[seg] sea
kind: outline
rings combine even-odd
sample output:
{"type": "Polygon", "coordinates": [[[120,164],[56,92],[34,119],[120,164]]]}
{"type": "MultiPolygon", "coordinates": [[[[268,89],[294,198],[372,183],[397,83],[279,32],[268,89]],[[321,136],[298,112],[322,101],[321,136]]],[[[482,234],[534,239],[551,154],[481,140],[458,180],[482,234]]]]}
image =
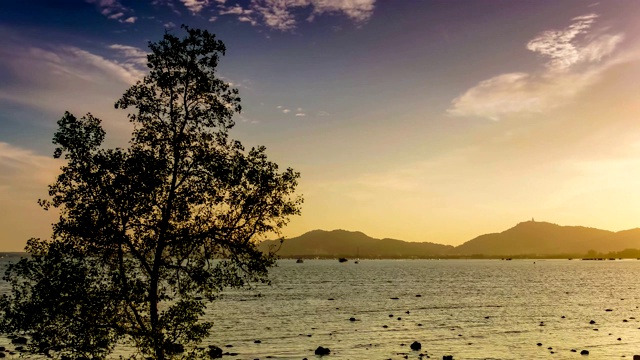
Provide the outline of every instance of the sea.
{"type": "MultiPolygon", "coordinates": [[[[226,291],[208,307],[205,318],[215,324],[203,346],[216,345],[229,354],[223,359],[320,359],[313,352],[320,346],[330,349],[331,353],[323,359],[440,359],[449,354],[455,359],[586,359],[580,352],[587,349],[589,359],[606,359],[631,358],[640,352],[640,260],[585,261],[581,260],[361,260],[341,263],[337,260],[304,260],[303,264],[292,260],[280,260],[270,273],[272,284],[244,290],[226,291]],[[417,341],[422,345],[419,351],[411,350],[410,345],[417,341]]],[[[11,257],[0,258],[0,270],[4,267],[11,257]]],[[[6,338],[0,338],[0,346],[12,347],[6,338]]],[[[7,291],[7,283],[0,283],[0,293],[7,291]]],[[[119,349],[119,355],[126,354],[126,349],[119,349]]]]}

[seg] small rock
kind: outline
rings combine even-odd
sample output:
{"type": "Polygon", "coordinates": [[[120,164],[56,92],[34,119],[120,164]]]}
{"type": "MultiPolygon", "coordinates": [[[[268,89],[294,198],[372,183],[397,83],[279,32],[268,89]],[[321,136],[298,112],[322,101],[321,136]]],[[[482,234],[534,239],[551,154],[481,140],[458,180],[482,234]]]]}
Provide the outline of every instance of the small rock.
{"type": "Polygon", "coordinates": [[[315,350],[315,355],[324,356],[324,355],[328,355],[330,354],[330,350],[331,349],[320,346],[315,350]]]}
{"type": "Polygon", "coordinates": [[[570,352],[577,352],[577,350],[575,349],[571,349],[570,352]]]}
{"type": "Polygon", "coordinates": [[[410,314],[410,311],[407,311],[404,313],[409,314],[410,314]]]}
{"type": "Polygon", "coordinates": [[[443,360],[454,360],[453,355],[444,355],[443,358],[443,360]]]}
{"type": "Polygon", "coordinates": [[[23,345],[27,344],[27,338],[23,337],[17,337],[11,340],[12,345],[13,344],[23,345]]]}
{"type": "Polygon", "coordinates": [[[399,298],[397,297],[393,297],[389,299],[393,300],[399,300],[399,298]]]}
{"type": "Polygon", "coordinates": [[[421,343],[417,341],[414,341],[410,346],[411,349],[415,351],[419,351],[421,348],[421,343]]]}
{"type": "Polygon", "coordinates": [[[230,344],[228,344],[224,346],[227,348],[230,348],[234,346],[230,344]]]}
{"type": "Polygon", "coordinates": [[[355,322],[356,320],[356,318],[355,317],[351,317],[349,320],[352,322],[355,322]]]}
{"type": "Polygon", "coordinates": [[[606,312],[610,312],[614,310],[611,309],[605,309],[606,312]]]}
{"type": "Polygon", "coordinates": [[[542,346],[542,343],[537,343],[537,346],[542,346]]]}
{"type": "Polygon", "coordinates": [[[417,294],[416,297],[421,297],[422,295],[421,294],[417,294]]]}
{"type": "Polygon", "coordinates": [[[208,353],[209,357],[214,359],[221,358],[222,358],[223,354],[223,353],[222,349],[214,345],[209,345],[209,349],[207,353],[208,353]]]}
{"type": "Polygon", "coordinates": [[[589,355],[589,351],[587,350],[583,350],[579,353],[582,355],[589,355]]]}
{"type": "Polygon", "coordinates": [[[381,327],[385,328],[388,328],[388,325],[384,325],[381,327]]]}
{"type": "Polygon", "coordinates": [[[167,353],[172,355],[181,354],[185,352],[184,347],[182,344],[176,343],[166,343],[164,347],[167,353]]]}
{"type": "Polygon", "coordinates": [[[398,317],[397,320],[402,320],[402,318],[400,317],[398,317]]]}
{"type": "Polygon", "coordinates": [[[5,358],[6,356],[4,352],[0,352],[0,358],[5,358]]]}
{"type": "Polygon", "coordinates": [[[255,340],[254,343],[259,344],[261,343],[261,340],[255,340]]]}
{"type": "Polygon", "coordinates": [[[590,320],[589,324],[590,323],[591,324],[595,324],[596,322],[594,320],[590,320]]]}
{"type": "Polygon", "coordinates": [[[617,338],[618,341],[621,341],[621,338],[617,338]]]}

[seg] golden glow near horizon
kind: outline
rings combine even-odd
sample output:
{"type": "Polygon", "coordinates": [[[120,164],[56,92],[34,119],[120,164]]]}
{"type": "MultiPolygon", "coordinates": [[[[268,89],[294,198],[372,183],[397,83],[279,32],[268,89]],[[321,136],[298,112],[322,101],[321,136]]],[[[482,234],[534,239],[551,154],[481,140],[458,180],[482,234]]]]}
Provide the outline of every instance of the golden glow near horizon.
{"type": "MultiPolygon", "coordinates": [[[[553,16],[542,4],[513,3],[514,18],[518,6],[529,12],[516,32],[499,11],[491,12],[486,24],[470,21],[457,28],[446,22],[417,33],[407,33],[403,39],[369,35],[368,31],[387,34],[384,12],[376,6],[350,35],[350,52],[344,50],[330,59],[321,56],[332,48],[334,39],[303,46],[293,41],[289,32],[274,32],[272,49],[255,53],[255,60],[267,55],[271,59],[248,63],[229,61],[230,72],[248,77],[246,81],[236,80],[243,98],[243,113],[233,134],[247,145],[265,144],[274,161],[301,171],[300,192],[304,195],[303,216],[293,219],[284,234],[290,237],[315,229],[343,229],[361,231],[372,237],[457,245],[484,233],[499,232],[529,219],[618,231],[640,226],[640,25],[635,25],[640,2],[624,1],[590,5],[573,2],[553,16]],[[255,66],[282,66],[272,59],[280,59],[289,68],[255,73],[255,66]],[[305,52],[314,63],[306,67],[294,58],[305,52]],[[277,80],[261,78],[265,72],[277,80]],[[293,42],[278,49],[277,43],[293,42]]],[[[0,66],[22,81],[12,89],[0,87],[1,104],[18,104],[52,114],[38,139],[51,138],[54,123],[67,108],[78,115],[90,111],[103,119],[111,144],[125,144],[130,128],[123,114],[112,109],[112,104],[140,70],[140,54],[131,49],[111,46],[111,50],[129,54],[130,63],[71,46],[52,49],[39,44],[22,47],[13,43],[15,59],[0,58],[0,66]]],[[[15,139],[0,136],[0,250],[20,251],[30,236],[47,237],[56,214],[40,211],[35,200],[46,196],[46,185],[52,181],[60,164],[50,158],[48,144],[35,145],[14,129],[15,139]]],[[[227,44],[230,54],[245,51],[240,38],[227,44]]]]}

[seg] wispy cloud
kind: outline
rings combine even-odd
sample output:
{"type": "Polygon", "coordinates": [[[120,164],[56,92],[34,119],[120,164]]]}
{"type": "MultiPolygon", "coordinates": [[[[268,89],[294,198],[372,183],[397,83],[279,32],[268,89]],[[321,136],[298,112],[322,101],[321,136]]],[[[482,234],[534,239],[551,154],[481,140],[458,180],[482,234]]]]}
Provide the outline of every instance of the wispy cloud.
{"type": "Polygon", "coordinates": [[[87,3],[94,4],[97,6],[101,14],[112,20],[116,20],[122,23],[135,23],[137,17],[133,16],[133,10],[123,5],[117,0],[86,0],[87,3]]]}
{"type": "Polygon", "coordinates": [[[31,237],[47,237],[51,230],[50,225],[57,216],[57,211],[53,210],[46,212],[39,208],[37,204],[37,198],[47,198],[47,185],[53,182],[62,164],[62,160],[56,160],[51,156],[43,156],[25,148],[0,141],[0,204],[0,226],[3,230],[0,240],[3,246],[14,251],[18,251],[22,249],[26,240],[31,237]]]}
{"type": "Polygon", "coordinates": [[[542,56],[546,61],[542,70],[534,73],[507,73],[482,81],[452,101],[452,105],[447,113],[456,116],[477,116],[497,120],[506,115],[540,113],[559,107],[596,82],[604,71],[616,63],[616,59],[610,56],[625,37],[620,33],[610,34],[603,31],[593,33],[592,28],[598,17],[595,13],[573,18],[573,23],[563,30],[549,30],[541,33],[527,43],[527,49],[542,56]]]}
{"type": "Polygon", "coordinates": [[[180,0],[186,8],[194,14],[197,14],[209,4],[209,0],[180,0]]]}
{"type": "Polygon", "coordinates": [[[0,186],[11,191],[16,191],[31,190],[36,187],[44,190],[46,185],[53,182],[61,164],[52,157],[43,156],[35,153],[33,151],[0,141],[0,186]]]}
{"type": "Polygon", "coordinates": [[[0,67],[11,73],[11,81],[0,83],[0,99],[33,107],[57,116],[68,110],[80,115],[89,111],[103,118],[108,114],[110,122],[105,122],[105,126],[119,133],[126,133],[130,130],[125,117],[125,113],[113,109],[113,102],[118,99],[126,88],[143,77],[147,70],[145,63],[146,53],[138,48],[120,44],[110,45],[100,54],[73,46],[60,45],[23,47],[17,44],[9,44],[0,51],[0,55],[10,54],[10,56],[0,56],[0,67]]]}
{"type": "Polygon", "coordinates": [[[210,17],[210,21],[214,21],[220,16],[234,16],[240,22],[246,22],[254,26],[262,26],[281,31],[288,31],[296,28],[301,20],[313,21],[316,16],[328,14],[345,16],[357,24],[365,24],[373,14],[376,0],[251,0],[247,5],[233,4],[229,5],[223,0],[179,0],[192,14],[202,13],[205,9],[210,8],[216,12],[215,16],[210,17]]]}

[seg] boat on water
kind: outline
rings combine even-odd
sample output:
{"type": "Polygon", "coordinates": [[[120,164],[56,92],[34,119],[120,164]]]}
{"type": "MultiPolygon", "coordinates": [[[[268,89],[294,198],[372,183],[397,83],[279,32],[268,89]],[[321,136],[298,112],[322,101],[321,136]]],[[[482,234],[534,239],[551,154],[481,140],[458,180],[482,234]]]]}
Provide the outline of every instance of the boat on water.
{"type": "Polygon", "coordinates": [[[296,263],[304,263],[304,260],[300,258],[299,257],[296,261],[296,263]]]}

